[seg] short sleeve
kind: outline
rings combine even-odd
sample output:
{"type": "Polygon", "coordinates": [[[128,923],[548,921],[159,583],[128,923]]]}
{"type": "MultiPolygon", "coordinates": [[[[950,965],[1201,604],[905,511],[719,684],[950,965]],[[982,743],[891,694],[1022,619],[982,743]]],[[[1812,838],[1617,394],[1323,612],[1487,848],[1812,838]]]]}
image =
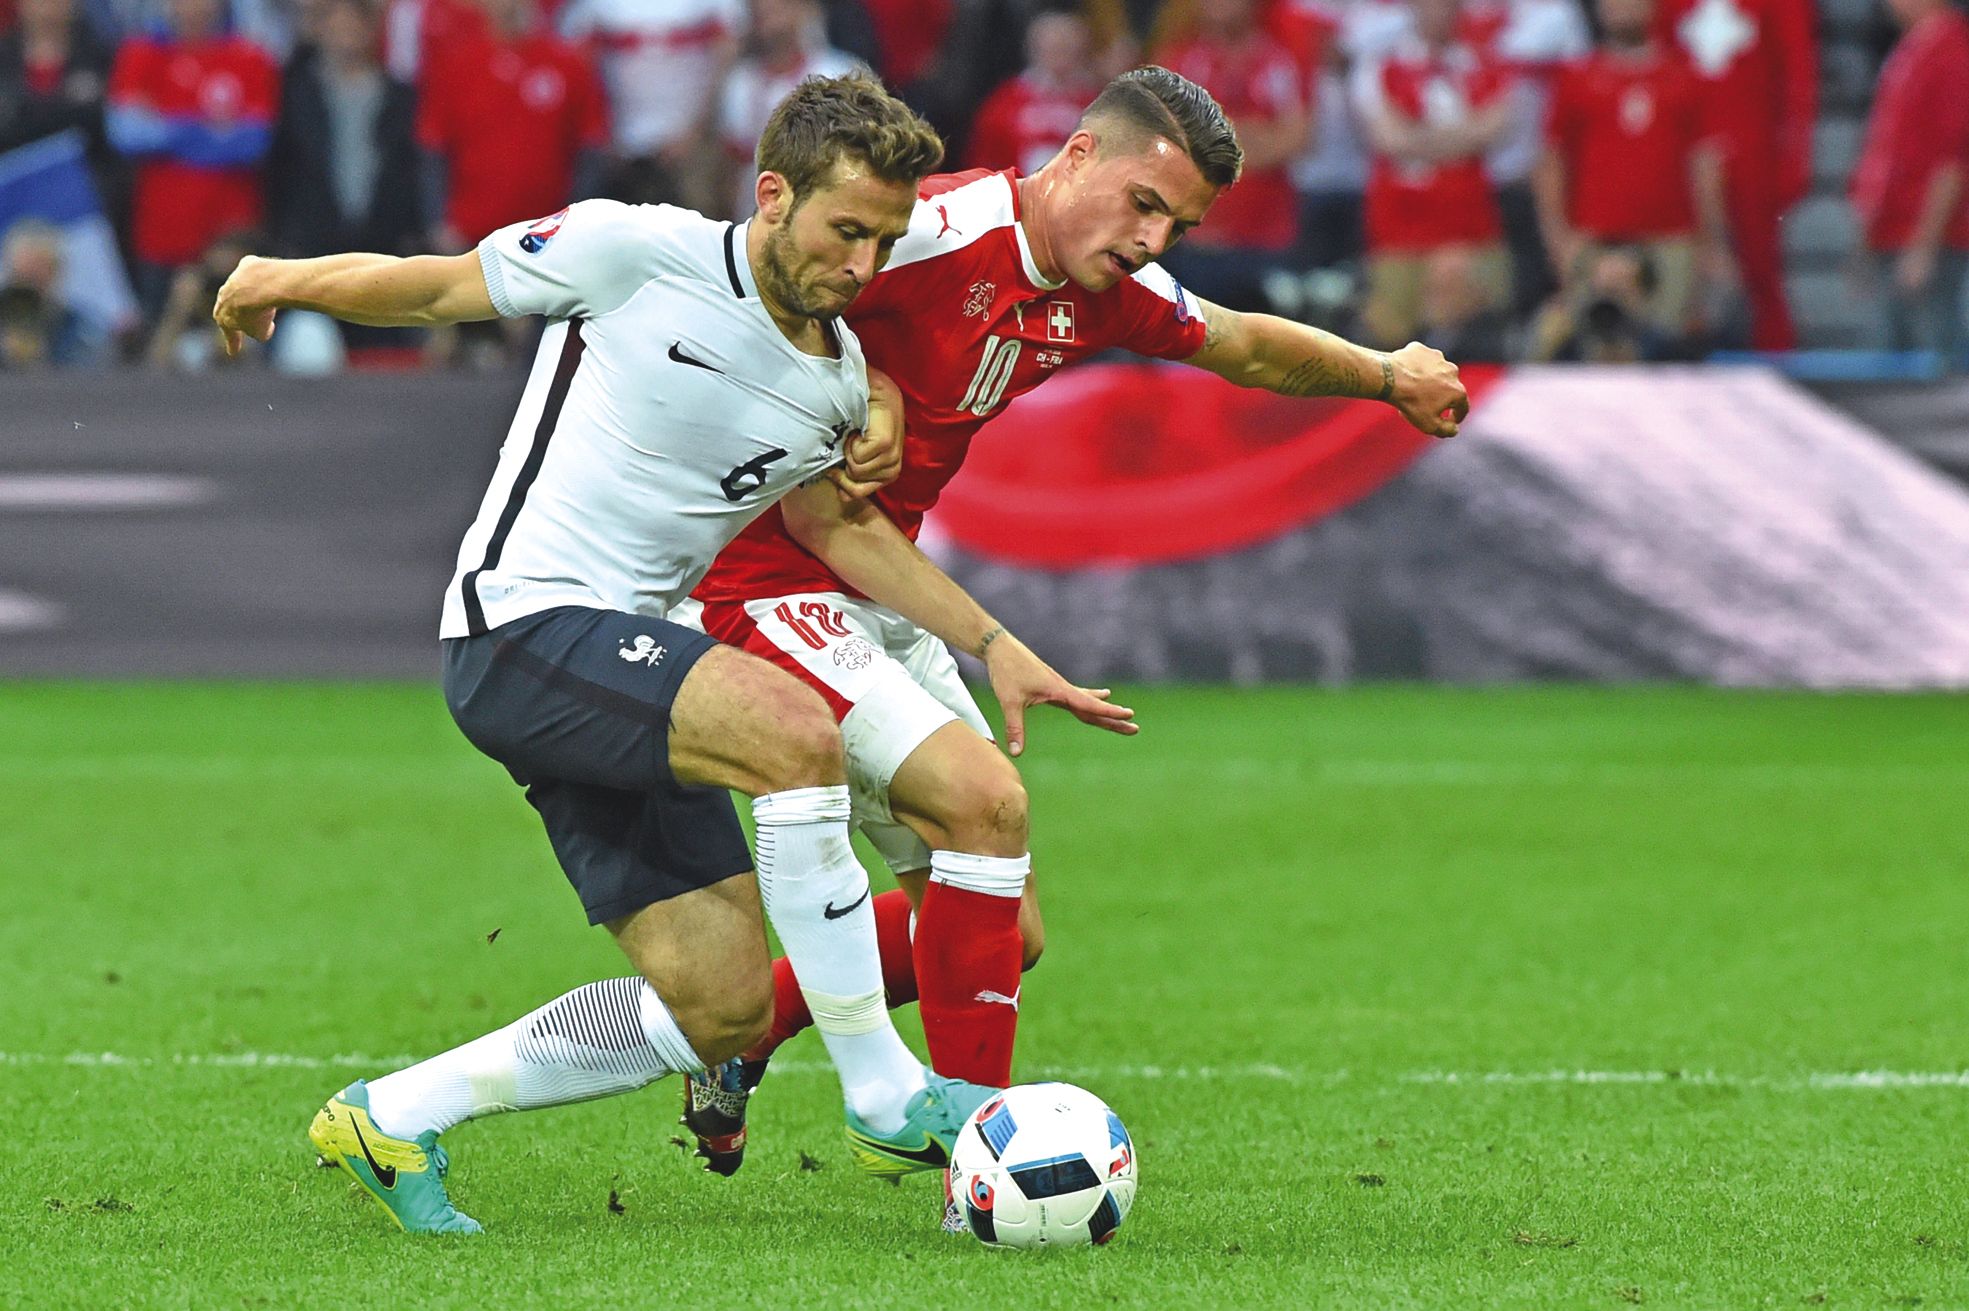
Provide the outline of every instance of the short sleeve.
{"type": "Polygon", "coordinates": [[[1121,302],[1120,334],[1114,344],[1136,353],[1155,358],[1182,360],[1196,353],[1203,345],[1206,329],[1201,301],[1185,289],[1160,265],[1149,264],[1115,288],[1121,302]]]}
{"type": "Polygon", "coordinates": [[[696,226],[711,223],[693,212],[669,206],[633,206],[610,200],[585,200],[540,220],[512,224],[490,233],[477,248],[491,302],[503,317],[534,315],[563,318],[604,314],[617,308],[650,279],[668,273],[699,273],[680,241],[696,226]]]}

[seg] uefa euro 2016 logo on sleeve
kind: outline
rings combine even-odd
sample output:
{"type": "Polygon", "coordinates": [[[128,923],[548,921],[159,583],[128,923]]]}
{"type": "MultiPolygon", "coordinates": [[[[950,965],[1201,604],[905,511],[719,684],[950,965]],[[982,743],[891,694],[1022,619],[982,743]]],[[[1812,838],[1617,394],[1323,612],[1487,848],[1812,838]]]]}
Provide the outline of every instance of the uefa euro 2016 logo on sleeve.
{"type": "Polygon", "coordinates": [[[538,254],[559,231],[568,213],[568,209],[564,208],[559,212],[533,223],[520,238],[518,244],[525,253],[538,254]]]}

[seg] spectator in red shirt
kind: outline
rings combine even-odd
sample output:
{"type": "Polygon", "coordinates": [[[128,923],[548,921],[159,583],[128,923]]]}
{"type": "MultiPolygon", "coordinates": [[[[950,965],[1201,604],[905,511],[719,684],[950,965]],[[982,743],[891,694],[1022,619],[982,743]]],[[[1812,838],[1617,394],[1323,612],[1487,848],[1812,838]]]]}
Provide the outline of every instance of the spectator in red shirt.
{"type": "Polygon", "coordinates": [[[1303,75],[1291,52],[1259,25],[1256,0],[1201,0],[1197,9],[1197,35],[1168,53],[1162,63],[1208,90],[1232,121],[1244,151],[1244,173],[1214,204],[1208,223],[1195,231],[1163,261],[1172,273],[1199,295],[1235,310],[1269,309],[1263,286],[1267,273],[1287,263],[1297,238],[1297,200],[1288,169],[1310,141],[1311,127],[1303,75]]]}
{"type": "Polygon", "coordinates": [[[1779,229],[1781,216],[1810,191],[1812,131],[1816,121],[1817,56],[1812,0],[1664,0],[1659,21],[1666,40],[1679,46],[1710,86],[1723,162],[1734,254],[1751,315],[1751,344],[1759,350],[1789,350],[1796,346],[1796,332],[1785,291],[1779,229]]]}
{"type": "Polygon", "coordinates": [[[1494,59],[1459,36],[1460,0],[1412,0],[1414,25],[1378,58],[1363,59],[1356,67],[1352,97],[1373,155],[1364,203],[1368,254],[1368,297],[1363,316],[1363,334],[1375,344],[1396,348],[1414,336],[1421,319],[1423,291],[1434,280],[1429,264],[1438,258],[1468,271],[1500,306],[1508,299],[1510,266],[1503,242],[1502,216],[1484,161],[1509,128],[1511,78],[1494,59]]]}
{"type": "Polygon", "coordinates": [[[427,153],[427,214],[442,216],[432,243],[446,253],[462,252],[495,228],[527,218],[545,216],[594,191],[609,137],[605,107],[597,78],[583,52],[533,24],[530,0],[480,0],[488,27],[445,48],[427,68],[417,126],[418,141],[427,153]]]}
{"type": "Polygon", "coordinates": [[[139,264],[139,294],[149,315],[159,311],[172,271],[196,261],[219,236],[258,225],[262,208],[260,165],[270,145],[279,88],[278,71],[269,55],[245,39],[227,34],[222,27],[222,0],[168,0],[165,35],[132,38],[120,49],[111,78],[106,124],[112,145],[137,161],[132,206],[132,245],[139,264]]]}
{"type": "Polygon", "coordinates": [[[1077,127],[1082,112],[1102,89],[1093,62],[1092,30],[1076,6],[1054,4],[1034,16],[1026,33],[1027,66],[1021,74],[1001,84],[986,98],[969,132],[965,167],[996,169],[1014,167],[1029,175],[1045,165],[1077,127]]]}
{"type": "Polygon", "coordinates": [[[1654,0],[1598,0],[1602,43],[1589,57],[1562,73],[1554,85],[1548,120],[1546,149],[1534,179],[1541,227],[1562,291],[1561,313],[1577,320],[1604,279],[1593,272],[1607,251],[1626,247],[1649,268],[1652,291],[1646,310],[1647,328],[1663,343],[1692,336],[1696,269],[1727,267],[1727,235],[1720,160],[1707,107],[1707,90],[1679,53],[1655,39],[1654,0]]]}
{"type": "Polygon", "coordinates": [[[1946,0],[1888,0],[1888,7],[1905,32],[1884,65],[1850,194],[1867,244],[1884,273],[1887,336],[1892,349],[1939,349],[1954,368],[1965,363],[1964,283],[1969,271],[1969,18],[1946,0]]]}

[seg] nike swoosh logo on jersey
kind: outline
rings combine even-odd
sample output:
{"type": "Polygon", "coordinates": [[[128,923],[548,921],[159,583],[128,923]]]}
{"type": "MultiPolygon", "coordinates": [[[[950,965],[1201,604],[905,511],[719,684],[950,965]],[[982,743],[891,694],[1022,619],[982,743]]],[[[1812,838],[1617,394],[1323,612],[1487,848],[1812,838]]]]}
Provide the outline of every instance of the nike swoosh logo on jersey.
{"type": "Polygon", "coordinates": [[[830,901],[824,905],[823,914],[825,919],[830,920],[838,919],[851,913],[869,899],[870,891],[865,889],[861,897],[846,907],[836,909],[830,901]]]}
{"type": "Polygon", "coordinates": [[[681,343],[673,343],[668,352],[669,358],[675,362],[717,373],[723,373],[724,371],[686,354],[681,349],[681,343]]]}
{"type": "Polygon", "coordinates": [[[398,1173],[394,1167],[383,1167],[374,1158],[361,1131],[359,1121],[352,1115],[350,1121],[368,1165],[380,1186],[385,1189],[393,1189],[398,1173]]]}

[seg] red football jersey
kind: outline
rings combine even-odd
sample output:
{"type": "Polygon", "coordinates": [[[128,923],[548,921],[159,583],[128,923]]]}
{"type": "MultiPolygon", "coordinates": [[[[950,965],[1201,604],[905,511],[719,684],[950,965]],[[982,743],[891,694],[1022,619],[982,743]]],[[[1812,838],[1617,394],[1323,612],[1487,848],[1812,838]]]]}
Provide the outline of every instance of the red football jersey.
{"type": "Polygon", "coordinates": [[[1102,88],[1093,80],[1074,87],[1053,87],[1023,75],[1005,81],[987,97],[974,120],[967,142],[966,157],[971,166],[989,169],[1011,167],[1028,174],[1036,171],[1051,159],[1077,128],[1082,112],[1102,88]]]}
{"type": "MultiPolygon", "coordinates": [[[[973,435],[1010,400],[1032,389],[1068,364],[1115,347],[1154,357],[1183,360],[1201,348],[1205,332],[1200,303],[1154,264],[1106,292],[1091,293],[1071,283],[1049,285],[1039,274],[1018,219],[1017,171],[1009,170],[933,176],[924,185],[909,232],[897,245],[890,262],[854,302],[846,316],[871,366],[891,375],[905,397],[905,454],[900,478],[877,494],[876,503],[912,539],[965,458],[973,435]]],[[[815,591],[853,591],[791,538],[776,507],[769,510],[728,545],[695,594],[706,602],[737,601],[815,591]]]]}
{"type": "MultiPolygon", "coordinates": [[[[1260,33],[1236,46],[1200,38],[1168,53],[1165,64],[1209,91],[1235,125],[1269,123],[1289,113],[1303,113],[1306,97],[1302,72],[1289,51],[1267,34],[1260,33]]],[[[1212,204],[1208,221],[1187,239],[1194,245],[1239,247],[1278,251],[1290,247],[1298,236],[1298,201],[1285,165],[1248,170],[1212,204]]]]}
{"type": "Polygon", "coordinates": [[[1772,166],[1796,189],[1809,183],[1811,133],[1817,117],[1817,55],[1812,0],[1664,0],[1658,13],[1661,35],[1684,50],[1697,74],[1712,83],[1713,105],[1720,134],[1732,157],[1732,166],[1772,166]]]}
{"type": "MultiPolygon", "coordinates": [[[[1398,160],[1378,154],[1373,160],[1365,196],[1365,226],[1370,250],[1377,253],[1421,252],[1455,244],[1488,244],[1502,239],[1502,218],[1482,154],[1432,163],[1398,160]]],[[[1406,36],[1377,64],[1364,64],[1355,74],[1355,100],[1364,119],[1389,111],[1407,121],[1425,123],[1460,122],[1474,110],[1487,106],[1509,91],[1510,76],[1497,61],[1473,46],[1458,44],[1437,55],[1416,36],[1406,36]]]]}
{"type": "MultiPolygon", "coordinates": [[[[1882,69],[1861,155],[1851,182],[1851,199],[1863,226],[1868,246],[1877,251],[1899,251],[1911,243],[1935,173],[1950,162],[1969,169],[1969,17],[1946,9],[1923,20],[1904,35],[1882,69]]],[[[1969,189],[1965,189],[1944,232],[1945,245],[1956,250],[1969,249],[1969,189]]]]}
{"type": "MultiPolygon", "coordinates": [[[[111,107],[145,110],[168,122],[200,124],[219,131],[243,123],[271,124],[279,101],[279,72],[270,57],[254,44],[237,36],[219,36],[190,44],[134,37],[119,50],[107,94],[111,107]]],[[[138,159],[132,203],[132,244],[139,258],[158,265],[180,265],[197,259],[215,238],[259,224],[262,215],[261,172],[258,165],[209,166],[159,153],[138,159]]]]}
{"type": "Polygon", "coordinates": [[[1608,242],[1687,235],[1696,223],[1691,177],[1691,157],[1710,130],[1703,85],[1678,55],[1665,51],[1636,59],[1598,52],[1565,70],[1556,82],[1548,120],[1548,136],[1564,164],[1570,223],[1582,232],[1608,242]]]}
{"type": "Polygon", "coordinates": [[[500,226],[563,208],[571,199],[574,159],[581,148],[605,146],[609,140],[606,110],[598,79],[581,50],[542,31],[503,41],[488,32],[463,35],[428,67],[419,106],[417,132],[420,144],[445,156],[448,166],[447,221],[466,239],[474,242],[500,226]]]}

